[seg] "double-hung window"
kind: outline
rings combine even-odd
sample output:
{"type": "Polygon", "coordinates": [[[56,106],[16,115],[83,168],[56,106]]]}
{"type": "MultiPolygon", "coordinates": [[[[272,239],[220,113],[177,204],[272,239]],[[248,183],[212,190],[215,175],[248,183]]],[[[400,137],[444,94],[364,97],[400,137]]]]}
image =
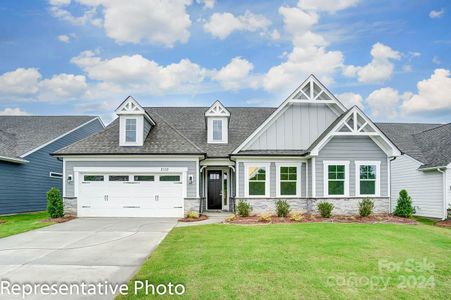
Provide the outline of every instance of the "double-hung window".
{"type": "Polygon", "coordinates": [[[333,196],[331,197],[348,196],[349,194],[349,184],[348,180],[349,176],[349,170],[348,172],[349,163],[348,161],[338,162],[328,161],[324,161],[324,196],[333,196]]]}
{"type": "Polygon", "coordinates": [[[277,172],[277,178],[276,176],[277,184],[277,197],[293,197],[300,196],[300,166],[296,164],[276,164],[277,172]]]}
{"type": "Polygon", "coordinates": [[[247,165],[245,170],[246,172],[246,178],[245,195],[251,197],[269,197],[269,191],[268,187],[269,177],[269,165],[265,164],[261,165],[247,165]]]}
{"type": "Polygon", "coordinates": [[[128,142],[136,142],[136,119],[126,119],[125,122],[125,141],[128,142]]]}
{"type": "Polygon", "coordinates": [[[221,141],[223,140],[222,131],[223,121],[218,119],[214,119],[213,121],[212,119],[213,131],[213,141],[221,141]]]}
{"type": "Polygon", "coordinates": [[[380,161],[366,161],[368,162],[360,161],[355,161],[356,169],[356,196],[379,196],[380,194],[379,186],[380,180],[380,161]]]}

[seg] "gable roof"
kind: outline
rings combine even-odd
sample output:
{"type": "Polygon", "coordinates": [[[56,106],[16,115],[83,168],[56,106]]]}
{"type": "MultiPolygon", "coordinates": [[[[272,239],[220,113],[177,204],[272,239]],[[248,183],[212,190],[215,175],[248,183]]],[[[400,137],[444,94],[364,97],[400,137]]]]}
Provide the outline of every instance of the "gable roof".
{"type": "Polygon", "coordinates": [[[378,123],[376,124],[401,150],[401,151],[422,163],[419,169],[447,166],[451,161],[451,123],[445,124],[429,124],[407,123],[378,123]]]}
{"type": "Polygon", "coordinates": [[[0,160],[4,160],[22,163],[27,162],[24,158],[28,155],[54,140],[59,138],[85,124],[99,118],[95,116],[0,116],[0,160]]]}

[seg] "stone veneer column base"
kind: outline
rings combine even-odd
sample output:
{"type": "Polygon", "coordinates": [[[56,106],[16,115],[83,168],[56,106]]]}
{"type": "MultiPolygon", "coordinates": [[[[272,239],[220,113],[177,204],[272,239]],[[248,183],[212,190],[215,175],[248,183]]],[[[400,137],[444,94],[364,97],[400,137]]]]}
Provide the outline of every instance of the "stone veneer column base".
{"type": "Polygon", "coordinates": [[[199,198],[185,198],[184,201],[184,216],[185,214],[185,217],[189,210],[190,211],[200,212],[201,203],[201,199],[199,198]]]}
{"type": "Polygon", "coordinates": [[[77,204],[78,202],[76,197],[63,197],[63,201],[64,213],[66,215],[77,216],[77,204]]]}

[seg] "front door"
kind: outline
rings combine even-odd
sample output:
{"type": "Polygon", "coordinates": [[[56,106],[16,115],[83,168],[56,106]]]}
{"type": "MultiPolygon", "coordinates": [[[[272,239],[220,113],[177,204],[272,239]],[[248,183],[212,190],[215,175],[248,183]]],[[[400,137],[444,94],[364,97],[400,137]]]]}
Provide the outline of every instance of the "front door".
{"type": "Polygon", "coordinates": [[[208,204],[207,208],[210,209],[222,209],[222,201],[221,203],[222,195],[222,171],[208,171],[208,188],[207,186],[208,192],[208,204]]]}

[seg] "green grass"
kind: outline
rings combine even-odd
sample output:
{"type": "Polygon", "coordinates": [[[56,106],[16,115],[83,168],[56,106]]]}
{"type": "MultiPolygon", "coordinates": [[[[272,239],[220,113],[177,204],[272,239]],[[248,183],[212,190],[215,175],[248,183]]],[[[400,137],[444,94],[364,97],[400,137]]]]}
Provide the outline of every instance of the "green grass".
{"type": "Polygon", "coordinates": [[[31,213],[19,214],[8,216],[0,216],[0,238],[1,238],[43,227],[54,224],[53,222],[41,222],[41,221],[49,218],[48,212],[37,212],[35,213],[31,213]]]}
{"type": "Polygon", "coordinates": [[[413,216],[413,217],[416,221],[426,225],[434,225],[440,220],[436,220],[425,217],[417,216],[413,216]]]}
{"type": "Polygon", "coordinates": [[[131,293],[127,296],[120,296],[119,299],[137,299],[152,298],[141,292],[137,295],[133,294],[133,281],[138,280],[148,280],[155,285],[161,283],[183,283],[186,287],[186,295],[178,298],[193,299],[365,299],[371,298],[382,299],[447,299],[451,293],[451,230],[425,225],[364,224],[308,223],[304,224],[266,225],[262,226],[212,225],[175,228],[165,239],[141,268],[129,284],[131,293]],[[378,262],[383,260],[404,264],[399,272],[379,271],[378,262]],[[410,272],[406,269],[411,264],[425,262],[434,264],[429,269],[410,272]],[[410,276],[410,282],[426,283],[424,289],[414,284],[401,289],[402,276],[410,276]],[[373,288],[365,282],[366,278],[374,280],[389,280],[387,287],[383,288],[382,284],[373,288]],[[340,285],[335,282],[343,278],[349,280],[357,279],[357,284],[340,285]]]}

